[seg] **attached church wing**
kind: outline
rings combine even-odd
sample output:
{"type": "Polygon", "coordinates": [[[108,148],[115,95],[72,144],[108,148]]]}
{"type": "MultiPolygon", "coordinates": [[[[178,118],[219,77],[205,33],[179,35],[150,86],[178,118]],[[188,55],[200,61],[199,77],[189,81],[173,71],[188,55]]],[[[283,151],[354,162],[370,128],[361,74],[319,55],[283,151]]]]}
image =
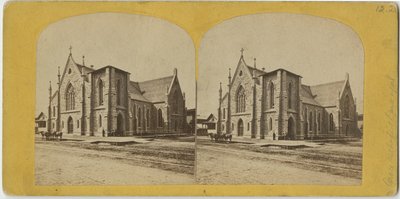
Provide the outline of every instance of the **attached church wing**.
{"type": "Polygon", "coordinates": [[[301,85],[300,94],[301,99],[303,103],[317,106],[321,106],[316,99],[315,101],[315,99],[312,92],[310,88],[310,86],[305,85],[301,85]]]}
{"type": "Polygon", "coordinates": [[[143,97],[147,99],[151,102],[153,103],[164,102],[166,99],[166,94],[168,91],[170,85],[171,87],[171,83],[173,80],[174,76],[167,76],[167,77],[141,82],[138,83],[140,90],[142,93],[143,97]]]}
{"type": "Polygon", "coordinates": [[[328,83],[313,86],[309,86],[312,92],[315,96],[315,100],[319,102],[323,107],[336,106],[338,101],[339,93],[343,91],[342,90],[346,81],[344,79],[343,81],[339,81],[328,83]]]}
{"type": "Polygon", "coordinates": [[[142,91],[140,90],[138,82],[130,81],[130,83],[129,88],[128,86],[130,98],[136,100],[146,102],[151,102],[142,95],[142,91]]]}

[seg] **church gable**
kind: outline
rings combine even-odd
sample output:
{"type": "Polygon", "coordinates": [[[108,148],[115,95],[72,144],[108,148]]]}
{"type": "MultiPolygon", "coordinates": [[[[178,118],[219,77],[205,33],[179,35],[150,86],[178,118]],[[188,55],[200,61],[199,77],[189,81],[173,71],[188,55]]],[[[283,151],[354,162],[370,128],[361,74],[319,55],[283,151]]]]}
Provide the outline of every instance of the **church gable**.
{"type": "Polygon", "coordinates": [[[82,94],[82,80],[81,73],[79,69],[73,59],[71,53],[69,56],[62,75],[60,88],[61,102],[61,110],[64,111],[66,110],[66,94],[68,91],[68,89],[72,90],[74,93],[75,102],[75,106],[72,108],[75,110],[80,110],[80,106],[78,102],[80,101],[82,94]]]}
{"type": "Polygon", "coordinates": [[[246,81],[251,81],[252,79],[252,75],[247,65],[244,60],[243,56],[242,56],[239,61],[233,76],[232,80],[232,84],[236,82],[234,81],[238,81],[236,80],[242,81],[244,79],[248,80],[246,81]]]}
{"type": "Polygon", "coordinates": [[[175,74],[174,77],[169,87],[169,92],[168,90],[169,96],[171,96],[175,94],[173,93],[178,93],[178,96],[172,96],[175,97],[183,98],[183,95],[179,82],[178,78],[175,74]]]}

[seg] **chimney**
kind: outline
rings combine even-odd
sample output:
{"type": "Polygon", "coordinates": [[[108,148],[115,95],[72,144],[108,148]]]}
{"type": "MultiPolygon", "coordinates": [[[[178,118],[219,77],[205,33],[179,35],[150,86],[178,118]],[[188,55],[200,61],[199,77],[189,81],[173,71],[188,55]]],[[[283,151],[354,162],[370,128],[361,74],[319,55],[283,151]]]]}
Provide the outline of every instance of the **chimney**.
{"type": "Polygon", "coordinates": [[[94,68],[94,65],[90,65],[91,68],[94,68]]]}

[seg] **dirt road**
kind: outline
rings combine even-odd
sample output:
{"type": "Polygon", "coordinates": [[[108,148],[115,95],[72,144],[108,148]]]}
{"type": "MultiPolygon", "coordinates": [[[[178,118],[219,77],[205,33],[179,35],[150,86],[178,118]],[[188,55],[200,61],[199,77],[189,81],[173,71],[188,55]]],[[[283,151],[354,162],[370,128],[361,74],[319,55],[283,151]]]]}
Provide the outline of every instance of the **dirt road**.
{"type": "Polygon", "coordinates": [[[35,148],[35,176],[37,185],[136,185],[159,184],[193,184],[195,181],[193,176],[194,160],[194,143],[168,141],[170,146],[175,146],[175,151],[170,148],[163,148],[163,141],[158,141],[142,146],[99,146],[91,144],[82,144],[78,142],[66,142],[36,141],[35,148]],[[144,150],[148,153],[159,154],[156,156],[139,154],[145,152],[135,149],[152,148],[152,150],[144,150]],[[158,150],[166,150],[166,154],[155,151],[158,150]],[[180,153],[178,149],[183,150],[188,154],[180,153]],[[187,157],[182,159],[178,155],[187,157]],[[186,148],[193,148],[192,151],[186,148]]]}
{"type": "Polygon", "coordinates": [[[353,147],[354,149],[346,155],[344,152],[336,153],[339,151],[350,151],[352,147],[343,148],[343,146],[335,146],[329,145],[316,149],[301,149],[297,150],[269,149],[258,146],[254,146],[247,144],[233,143],[229,144],[213,143],[206,139],[198,139],[197,150],[197,182],[201,184],[312,184],[335,185],[356,185],[361,183],[361,151],[357,151],[359,147],[353,147]],[[352,162],[346,162],[350,158],[352,162]]]}

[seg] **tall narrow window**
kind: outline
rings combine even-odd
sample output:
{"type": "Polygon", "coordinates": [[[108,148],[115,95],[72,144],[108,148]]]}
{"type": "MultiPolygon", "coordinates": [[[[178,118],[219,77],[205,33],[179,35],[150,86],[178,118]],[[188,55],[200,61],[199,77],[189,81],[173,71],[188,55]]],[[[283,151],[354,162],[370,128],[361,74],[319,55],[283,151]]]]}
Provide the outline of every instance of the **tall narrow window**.
{"type": "Polygon", "coordinates": [[[272,118],[270,118],[269,121],[269,129],[271,132],[272,128],[272,123],[273,125],[272,120],[272,118]]]}
{"type": "Polygon", "coordinates": [[[270,96],[269,101],[270,99],[270,108],[274,108],[274,85],[271,81],[269,89],[270,96]]]}
{"type": "Polygon", "coordinates": [[[225,117],[226,109],[224,107],[223,112],[223,119],[225,119],[226,115],[225,117]]]}
{"type": "Polygon", "coordinates": [[[54,118],[56,114],[55,110],[55,106],[53,106],[53,116],[54,118]]]}
{"type": "Polygon", "coordinates": [[[245,95],[245,91],[243,87],[244,86],[240,86],[238,89],[236,97],[236,112],[238,113],[245,112],[245,106],[246,102],[245,100],[246,96],[245,95]]]}
{"type": "Polygon", "coordinates": [[[313,123],[313,114],[310,110],[309,116],[308,120],[309,119],[308,125],[309,123],[309,131],[312,131],[313,127],[312,129],[313,123]]]}
{"type": "Polygon", "coordinates": [[[333,115],[334,114],[330,113],[329,118],[329,129],[330,131],[334,131],[334,126],[333,115]]]}
{"type": "Polygon", "coordinates": [[[137,112],[138,118],[138,127],[141,127],[142,122],[142,118],[141,113],[142,115],[141,110],[141,109],[139,106],[138,110],[138,114],[137,112]]]}
{"type": "Polygon", "coordinates": [[[288,90],[288,108],[291,109],[292,107],[292,83],[289,83],[288,90]]]}
{"type": "Polygon", "coordinates": [[[77,128],[79,128],[79,124],[80,124],[78,119],[77,122],[77,128]]]}
{"type": "Polygon", "coordinates": [[[99,105],[103,105],[103,82],[100,78],[99,80],[98,87],[98,95],[99,95],[98,97],[99,105]]]}
{"type": "Polygon", "coordinates": [[[344,117],[346,118],[350,118],[349,110],[350,106],[350,100],[348,95],[346,95],[344,103],[344,117]]]}
{"type": "Polygon", "coordinates": [[[102,118],[100,114],[99,117],[99,127],[102,127],[102,118]]]}
{"type": "Polygon", "coordinates": [[[164,121],[163,122],[162,110],[160,109],[158,109],[158,127],[163,127],[164,121]]]}
{"type": "Polygon", "coordinates": [[[173,113],[178,114],[179,110],[179,102],[178,104],[179,100],[179,94],[177,89],[174,93],[173,98],[173,102],[172,107],[173,105],[172,109],[173,107],[173,113]]]}
{"type": "Polygon", "coordinates": [[[147,109],[146,116],[147,123],[147,127],[150,127],[150,111],[151,110],[147,109]]]}
{"type": "Polygon", "coordinates": [[[117,80],[116,89],[117,101],[117,105],[121,105],[121,81],[119,80],[117,80]]]}
{"type": "Polygon", "coordinates": [[[74,110],[75,108],[75,96],[74,89],[72,85],[73,84],[69,84],[67,87],[65,96],[66,102],[66,108],[67,112],[69,110],[74,110]]]}
{"type": "Polygon", "coordinates": [[[318,131],[321,131],[321,113],[318,113],[318,116],[317,121],[318,119],[317,123],[318,127],[318,131]]]}

